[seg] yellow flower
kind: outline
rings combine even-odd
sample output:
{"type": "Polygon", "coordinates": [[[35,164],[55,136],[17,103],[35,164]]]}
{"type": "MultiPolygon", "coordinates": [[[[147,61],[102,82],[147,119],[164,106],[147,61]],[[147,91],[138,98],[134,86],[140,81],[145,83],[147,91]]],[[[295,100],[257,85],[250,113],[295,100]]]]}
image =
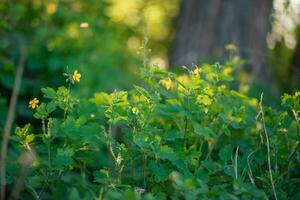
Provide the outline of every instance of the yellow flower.
{"type": "Polygon", "coordinates": [[[132,110],[133,113],[137,115],[139,114],[139,109],[137,107],[133,107],[132,110]]]}
{"type": "Polygon", "coordinates": [[[237,49],[236,45],[232,43],[228,44],[225,46],[225,48],[226,50],[231,51],[236,51],[237,49]]]}
{"type": "Polygon", "coordinates": [[[215,94],[214,93],[213,91],[210,87],[206,87],[205,89],[204,87],[204,93],[211,97],[215,94]]]}
{"type": "Polygon", "coordinates": [[[33,109],[36,109],[34,108],[38,107],[39,100],[36,98],[35,98],[29,101],[29,107],[33,109]]]}
{"type": "Polygon", "coordinates": [[[228,67],[224,67],[226,68],[222,68],[224,69],[223,72],[225,75],[230,75],[232,73],[233,69],[234,68],[228,67]]]}
{"type": "Polygon", "coordinates": [[[72,76],[74,81],[80,82],[81,75],[76,69],[73,74],[73,76],[72,76]]]}
{"type": "Polygon", "coordinates": [[[197,100],[197,102],[202,104],[206,106],[213,104],[212,103],[212,99],[207,95],[198,95],[197,100]]]}
{"type": "Polygon", "coordinates": [[[197,67],[196,67],[193,72],[194,74],[198,76],[202,71],[202,69],[197,67]]]}
{"type": "Polygon", "coordinates": [[[173,84],[171,79],[169,78],[165,79],[160,81],[160,82],[167,90],[171,89],[171,88],[173,84]]]}
{"type": "Polygon", "coordinates": [[[181,84],[185,84],[189,81],[189,77],[186,75],[180,75],[182,76],[178,76],[177,79],[181,84]]]}
{"type": "Polygon", "coordinates": [[[217,87],[218,92],[222,92],[226,89],[226,85],[221,85],[217,87]]]}

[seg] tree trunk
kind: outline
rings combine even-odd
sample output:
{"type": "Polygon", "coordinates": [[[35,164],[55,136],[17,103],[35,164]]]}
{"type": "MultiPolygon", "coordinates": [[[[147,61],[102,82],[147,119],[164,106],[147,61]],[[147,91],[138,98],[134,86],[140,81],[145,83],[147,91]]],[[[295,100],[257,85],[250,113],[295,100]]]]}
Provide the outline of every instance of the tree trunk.
{"type": "Polygon", "coordinates": [[[176,67],[176,66],[197,64],[212,58],[224,58],[224,46],[229,43],[234,43],[239,49],[237,53],[242,58],[251,61],[251,69],[256,79],[266,85],[270,80],[270,71],[267,67],[266,48],[266,39],[270,24],[269,18],[272,7],[272,0],[183,0],[181,6],[178,24],[177,31],[170,58],[170,65],[176,67]]]}
{"type": "Polygon", "coordinates": [[[292,59],[290,69],[289,67],[290,81],[291,81],[290,86],[291,89],[298,90],[300,89],[300,29],[299,27],[298,39],[296,47],[294,51],[294,54],[292,59]]]}

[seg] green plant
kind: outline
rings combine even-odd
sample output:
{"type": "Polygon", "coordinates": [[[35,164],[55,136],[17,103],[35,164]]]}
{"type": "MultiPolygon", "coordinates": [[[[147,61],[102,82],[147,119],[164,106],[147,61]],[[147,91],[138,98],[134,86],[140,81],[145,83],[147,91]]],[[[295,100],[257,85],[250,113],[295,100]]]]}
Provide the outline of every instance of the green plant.
{"type": "MultiPolygon", "coordinates": [[[[63,199],[66,195],[70,199],[273,199],[299,199],[300,176],[299,135],[300,92],[291,95],[285,94],[282,98],[282,109],[279,111],[263,106],[262,97],[260,102],[241,93],[231,90],[232,73],[239,60],[233,59],[223,65],[218,64],[197,66],[181,76],[158,68],[142,68],[140,72],[141,86],[135,86],[131,91],[115,91],[109,94],[103,92],[97,93],[89,100],[76,97],[71,88],[62,86],[57,89],[47,88],[42,89],[44,99],[37,108],[34,117],[41,121],[41,130],[32,130],[29,125],[17,129],[12,141],[19,144],[15,151],[28,151],[37,156],[25,178],[25,188],[22,193],[22,199],[39,198],[48,198],[63,199]]],[[[16,177],[19,165],[11,160],[8,164],[7,182],[10,189],[14,187],[12,177],[16,177]]],[[[66,75],[72,79],[72,75],[66,75]]]]}

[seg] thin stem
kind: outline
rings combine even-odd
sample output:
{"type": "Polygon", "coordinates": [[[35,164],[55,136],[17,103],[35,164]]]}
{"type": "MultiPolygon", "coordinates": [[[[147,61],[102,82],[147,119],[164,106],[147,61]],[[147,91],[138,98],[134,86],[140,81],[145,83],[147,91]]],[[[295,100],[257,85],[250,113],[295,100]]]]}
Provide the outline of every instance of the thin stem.
{"type": "Polygon", "coordinates": [[[64,109],[64,121],[66,119],[67,109],[64,109]]]}
{"type": "MultiPolygon", "coordinates": [[[[297,141],[296,144],[296,146],[295,146],[290,154],[287,159],[288,165],[287,174],[288,179],[290,175],[290,170],[291,162],[293,158],[296,154],[296,153],[300,147],[300,141],[297,141]]],[[[292,111],[292,112],[296,121],[296,134],[298,137],[299,131],[299,119],[297,113],[293,108],[292,111]]]]}
{"type": "Polygon", "coordinates": [[[259,102],[261,118],[262,118],[263,127],[266,139],[267,151],[268,166],[270,179],[271,184],[275,200],[279,199],[277,197],[277,196],[274,182],[272,173],[271,162],[271,153],[269,139],[266,127],[264,114],[262,100],[263,102],[263,92],[261,95],[260,104],[259,102]]]}
{"type": "Polygon", "coordinates": [[[238,156],[239,146],[238,146],[235,153],[235,165],[234,163],[235,167],[235,178],[238,179],[238,169],[237,171],[238,159],[237,161],[238,156]]]}
{"type": "MultiPolygon", "coordinates": [[[[199,164],[201,156],[202,156],[202,149],[204,142],[200,139],[202,138],[199,138],[198,143],[200,143],[199,146],[199,150],[198,148],[199,155],[197,159],[197,165],[200,166],[199,164]]],[[[197,166],[194,172],[194,175],[196,175],[197,171],[198,173],[199,167],[197,169],[197,166]]]]}
{"type": "Polygon", "coordinates": [[[134,177],[135,177],[135,167],[134,160],[135,159],[131,158],[131,176],[134,177]]]}
{"type": "MultiPolygon", "coordinates": [[[[119,160],[115,153],[114,154],[112,143],[110,140],[108,143],[108,148],[110,153],[113,158],[117,173],[118,173],[118,183],[121,183],[121,175],[123,168],[124,167],[120,166],[119,160]]],[[[110,124],[109,131],[109,132],[112,137],[112,127],[110,124]]]]}
{"type": "Polygon", "coordinates": [[[103,200],[103,195],[104,191],[103,187],[101,187],[99,193],[98,199],[96,200],[103,200]]]}
{"type": "Polygon", "coordinates": [[[49,134],[50,132],[50,121],[48,121],[47,126],[47,133],[46,130],[46,123],[45,125],[46,121],[45,123],[46,119],[44,118],[42,118],[42,129],[44,137],[48,140],[46,140],[47,142],[46,141],[47,145],[47,155],[49,168],[50,170],[49,175],[50,177],[51,169],[51,145],[50,147],[51,143],[50,145],[51,142],[49,134]]]}
{"type": "MultiPolygon", "coordinates": [[[[115,164],[117,164],[117,158],[113,150],[112,143],[110,140],[108,143],[108,148],[110,153],[114,160],[115,164]]],[[[109,131],[112,136],[112,134],[111,125],[109,129],[111,129],[109,131]]]]}
{"type": "Polygon", "coordinates": [[[185,117],[184,121],[185,125],[184,130],[184,137],[183,139],[184,141],[183,140],[184,144],[183,142],[184,150],[186,150],[186,140],[187,132],[188,124],[187,117],[185,117]]]}
{"type": "Polygon", "coordinates": [[[250,162],[249,160],[252,155],[256,152],[256,150],[252,152],[247,156],[247,166],[248,164],[249,173],[248,173],[251,183],[255,185],[255,182],[253,178],[253,175],[251,167],[250,162]]]}
{"type": "Polygon", "coordinates": [[[220,137],[222,134],[221,135],[217,135],[214,142],[211,142],[211,144],[208,144],[208,152],[205,158],[206,161],[210,156],[212,152],[214,149],[215,145],[218,141],[220,137]]]}
{"type": "MultiPolygon", "coordinates": [[[[298,140],[296,143],[296,146],[293,151],[288,158],[288,162],[290,162],[294,156],[296,152],[297,152],[300,147],[300,143],[298,140]]],[[[293,109],[292,110],[293,114],[295,119],[297,123],[296,124],[296,134],[298,137],[299,131],[299,119],[298,119],[296,111],[293,109]]]]}
{"type": "Polygon", "coordinates": [[[297,140],[296,145],[294,149],[288,158],[288,162],[290,163],[296,153],[300,147],[300,142],[298,141],[297,140]]]}
{"type": "Polygon", "coordinates": [[[45,122],[45,118],[42,118],[42,131],[44,136],[46,136],[46,129],[45,122]]]}
{"type": "Polygon", "coordinates": [[[142,168],[143,172],[143,185],[145,189],[146,187],[146,157],[144,153],[143,156],[143,170],[142,168]]]}
{"type": "Polygon", "coordinates": [[[47,152],[48,156],[48,162],[50,170],[51,170],[51,148],[50,144],[51,146],[51,141],[49,141],[47,145],[47,150],[48,154],[47,152]]]}
{"type": "Polygon", "coordinates": [[[52,120],[53,119],[49,118],[47,126],[47,135],[46,135],[48,140],[49,140],[47,145],[48,155],[48,161],[50,170],[51,172],[51,130],[52,120]]]}
{"type": "Polygon", "coordinates": [[[27,188],[29,188],[31,191],[33,196],[36,200],[40,199],[38,194],[34,188],[29,184],[25,184],[27,188]]]}
{"type": "Polygon", "coordinates": [[[108,142],[108,147],[109,151],[115,162],[116,164],[117,162],[117,158],[113,150],[112,143],[110,142],[108,142]]]}

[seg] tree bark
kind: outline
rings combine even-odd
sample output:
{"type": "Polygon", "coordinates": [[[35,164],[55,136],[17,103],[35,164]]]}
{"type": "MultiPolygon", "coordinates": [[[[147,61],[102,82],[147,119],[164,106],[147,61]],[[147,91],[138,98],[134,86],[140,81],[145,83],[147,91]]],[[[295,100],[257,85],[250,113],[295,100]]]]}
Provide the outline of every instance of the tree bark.
{"type": "Polygon", "coordinates": [[[251,65],[250,69],[253,73],[256,79],[265,84],[270,81],[270,71],[267,67],[266,44],[266,39],[270,26],[270,22],[269,18],[272,7],[272,0],[183,0],[181,6],[178,22],[177,32],[170,57],[170,63],[172,67],[177,67],[183,65],[188,66],[212,59],[224,59],[224,46],[229,43],[233,43],[239,48],[237,53],[242,58],[250,61],[251,65]]]}

